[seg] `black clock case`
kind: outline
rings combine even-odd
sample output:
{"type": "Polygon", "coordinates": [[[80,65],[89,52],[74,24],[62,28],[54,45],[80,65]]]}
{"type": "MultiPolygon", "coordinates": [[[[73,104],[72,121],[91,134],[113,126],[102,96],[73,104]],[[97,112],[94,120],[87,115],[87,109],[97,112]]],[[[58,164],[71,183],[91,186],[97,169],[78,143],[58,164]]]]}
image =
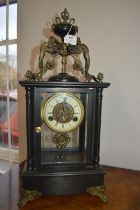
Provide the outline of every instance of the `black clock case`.
{"type": "Polygon", "coordinates": [[[21,86],[25,87],[26,93],[26,119],[27,141],[27,158],[26,163],[24,169],[22,173],[22,184],[24,189],[29,190],[36,190],[40,192],[45,195],[57,195],[70,194],[85,193],[87,188],[94,186],[100,186],[104,185],[104,178],[105,172],[99,162],[100,158],[100,141],[101,119],[102,102],[103,94],[103,89],[108,87],[111,83],[98,83],[92,82],[88,83],[82,82],[67,82],[59,83],[61,82],[27,81],[19,81],[21,86]],[[35,127],[39,126],[40,120],[40,95],[41,91],[46,91],[50,90],[53,92],[60,90],[68,92],[89,92],[89,101],[87,113],[88,117],[87,124],[87,145],[85,149],[86,161],[79,163],[63,163],[47,164],[42,166],[40,158],[41,157],[40,140],[40,134],[35,133],[35,127]]]}

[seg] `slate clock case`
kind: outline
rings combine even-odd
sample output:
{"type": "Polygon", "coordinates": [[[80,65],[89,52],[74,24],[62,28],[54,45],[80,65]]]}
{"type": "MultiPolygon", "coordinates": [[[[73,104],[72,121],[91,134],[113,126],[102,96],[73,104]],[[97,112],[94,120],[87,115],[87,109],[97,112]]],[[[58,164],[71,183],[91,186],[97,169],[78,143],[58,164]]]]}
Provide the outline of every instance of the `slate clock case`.
{"type": "Polygon", "coordinates": [[[99,163],[100,153],[100,137],[101,119],[102,97],[102,93],[103,89],[108,87],[110,83],[79,83],[71,82],[73,83],[39,82],[35,82],[21,81],[20,84],[26,88],[26,95],[27,139],[27,164],[23,176],[23,187],[26,189],[35,189],[46,194],[66,194],[86,192],[86,189],[91,186],[100,186],[104,184],[104,171],[99,163]],[[48,97],[55,95],[57,93],[71,93],[78,96],[84,107],[84,117],[82,122],[76,130],[70,131],[70,137],[71,139],[66,148],[62,149],[56,147],[55,143],[50,143],[47,141],[51,141],[56,133],[46,126],[41,117],[41,111],[42,103],[46,101],[48,97]]]}
{"type": "Polygon", "coordinates": [[[69,14],[66,8],[61,14],[62,21],[59,17],[56,17],[56,24],[52,24],[52,30],[56,35],[61,37],[62,41],[60,43],[55,37],[50,37],[48,42],[44,42],[40,47],[39,64],[40,71],[36,74],[29,70],[25,74],[26,79],[18,83],[25,88],[26,96],[26,122],[27,144],[27,160],[22,175],[23,189],[31,194],[35,191],[45,195],[60,195],[65,194],[88,193],[99,196],[103,201],[107,201],[104,195],[104,176],[105,172],[100,164],[100,139],[101,123],[102,101],[104,88],[108,88],[111,83],[103,82],[103,74],[99,73],[97,77],[88,73],[90,64],[89,51],[87,46],[81,42],[79,37],[75,43],[71,43],[71,39],[65,42],[65,37],[69,34],[72,39],[76,39],[75,35],[78,31],[78,27],[74,25],[74,19],[69,19],[69,14]],[[45,80],[43,77],[47,71],[55,68],[55,59],[56,55],[62,57],[62,67],[61,72],[45,80]],[[84,77],[84,82],[79,81],[78,78],[67,73],[67,60],[70,55],[74,60],[73,69],[84,77]],[[78,57],[82,54],[85,60],[85,67],[78,57]],[[46,54],[50,54],[49,58],[46,61],[46,54]]]}

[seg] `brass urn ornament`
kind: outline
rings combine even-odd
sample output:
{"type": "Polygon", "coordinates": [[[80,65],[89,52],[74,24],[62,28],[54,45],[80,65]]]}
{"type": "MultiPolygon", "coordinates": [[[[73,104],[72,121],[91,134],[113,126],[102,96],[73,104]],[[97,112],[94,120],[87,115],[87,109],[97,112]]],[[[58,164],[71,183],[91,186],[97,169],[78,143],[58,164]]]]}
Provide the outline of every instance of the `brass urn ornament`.
{"type": "Polygon", "coordinates": [[[55,37],[51,36],[50,37],[48,41],[43,43],[40,48],[39,65],[40,71],[36,74],[32,73],[29,69],[26,73],[25,77],[30,81],[41,81],[43,76],[48,70],[52,70],[54,69],[56,65],[54,60],[56,56],[61,56],[62,58],[62,72],[59,74],[49,79],[48,81],[62,81],[71,82],[78,81],[78,79],[70,75],[66,72],[67,60],[67,56],[72,56],[74,60],[73,67],[74,70],[78,71],[82,72],[81,73],[89,83],[92,79],[97,82],[102,80],[98,79],[98,75],[97,78],[93,75],[89,74],[90,59],[89,54],[89,50],[87,46],[81,42],[80,38],[76,36],[76,33],[78,33],[78,27],[74,25],[75,21],[74,17],[70,19],[69,14],[66,8],[65,8],[63,12],[61,14],[61,18],[56,16],[55,20],[56,22],[57,23],[52,25],[52,30],[55,34],[61,38],[61,42],[58,41],[55,37]],[[82,53],[85,60],[85,65],[83,68],[83,65],[79,58],[80,53],[81,55],[82,53]],[[46,59],[45,55],[50,53],[51,57],[46,60],[46,59]]]}
{"type": "Polygon", "coordinates": [[[71,17],[65,8],[60,17],[55,17],[55,22],[52,26],[52,31],[59,37],[57,40],[56,36],[50,36],[47,42],[43,42],[40,47],[39,62],[39,69],[37,73],[28,70],[25,75],[25,80],[18,82],[26,89],[26,114],[27,136],[27,158],[25,167],[22,174],[22,178],[24,193],[24,201],[21,197],[20,205],[24,204],[29,200],[41,195],[58,195],[84,193],[89,193],[98,197],[106,203],[107,199],[104,193],[104,170],[100,164],[100,135],[101,121],[102,95],[103,89],[109,87],[110,83],[103,82],[103,74],[99,73],[96,77],[89,73],[90,62],[89,51],[88,47],[82,43],[79,37],[77,37],[78,32],[78,28],[75,24],[75,19],[71,17]],[[79,81],[78,77],[69,73],[68,65],[67,63],[70,56],[73,60],[72,67],[80,75],[84,78],[84,82],[79,81]],[[44,76],[50,71],[57,68],[57,55],[61,60],[61,72],[52,76],[48,76],[45,81],[44,76]],[[81,55],[85,60],[81,59],[81,55]]]}

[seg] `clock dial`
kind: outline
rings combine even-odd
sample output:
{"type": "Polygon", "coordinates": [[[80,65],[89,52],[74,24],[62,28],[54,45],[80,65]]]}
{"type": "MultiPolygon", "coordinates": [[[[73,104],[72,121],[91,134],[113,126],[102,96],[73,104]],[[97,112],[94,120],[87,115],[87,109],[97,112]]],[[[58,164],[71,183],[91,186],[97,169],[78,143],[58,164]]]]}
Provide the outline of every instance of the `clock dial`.
{"type": "Polygon", "coordinates": [[[83,119],[84,115],[84,108],[82,103],[80,99],[75,96],[74,94],[68,93],[58,93],[49,98],[42,107],[41,110],[41,116],[47,126],[54,131],[63,133],[71,131],[77,128],[81,123],[83,119]]]}

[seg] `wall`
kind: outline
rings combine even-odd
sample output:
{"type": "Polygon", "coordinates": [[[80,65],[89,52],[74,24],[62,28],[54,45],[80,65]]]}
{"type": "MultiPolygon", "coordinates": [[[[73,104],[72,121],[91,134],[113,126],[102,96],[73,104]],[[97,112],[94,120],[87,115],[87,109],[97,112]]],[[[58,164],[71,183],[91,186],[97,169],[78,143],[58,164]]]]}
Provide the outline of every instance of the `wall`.
{"type": "MultiPolygon", "coordinates": [[[[140,65],[140,26],[139,22],[140,18],[140,0],[82,0],[78,1],[70,0],[21,0],[18,5],[18,75],[19,79],[22,79],[27,69],[31,69],[36,70],[37,66],[37,59],[40,43],[44,40],[46,41],[51,33],[49,28],[54,20],[55,15],[60,15],[64,8],[66,7],[70,13],[71,17],[74,17],[79,28],[79,33],[78,35],[85,44],[89,47],[91,60],[90,72],[96,75],[99,72],[104,72],[105,81],[111,82],[111,86],[104,91],[102,123],[101,142],[101,163],[103,164],[140,170],[140,113],[139,109],[140,105],[139,89],[140,65]]],[[[19,87],[20,139],[20,146],[21,150],[20,155],[22,160],[26,157],[25,142],[25,107],[24,92],[23,88],[19,87]]]]}

